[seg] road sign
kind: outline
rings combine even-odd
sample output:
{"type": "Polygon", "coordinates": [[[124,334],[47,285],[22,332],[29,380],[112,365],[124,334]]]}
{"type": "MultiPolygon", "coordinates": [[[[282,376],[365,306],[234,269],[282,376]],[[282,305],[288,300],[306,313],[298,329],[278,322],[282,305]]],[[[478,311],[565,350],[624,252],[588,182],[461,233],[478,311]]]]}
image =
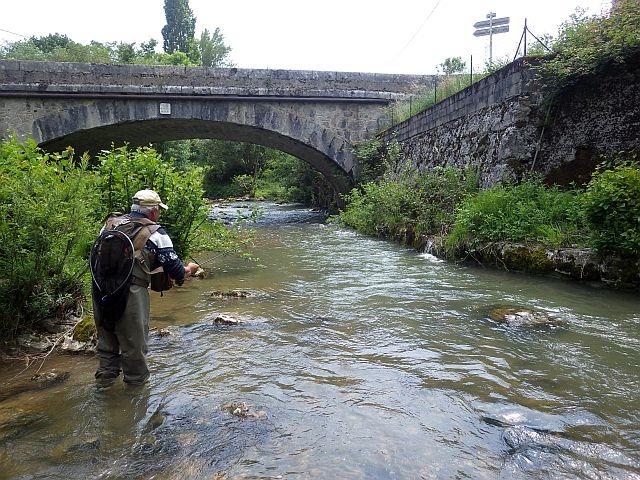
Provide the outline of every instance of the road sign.
{"type": "Polygon", "coordinates": [[[491,28],[485,28],[477,30],[473,33],[473,35],[479,37],[479,36],[483,36],[490,35],[491,33],[495,34],[508,32],[509,30],[509,26],[507,25],[501,25],[503,26],[494,27],[490,29],[491,28]]]}
{"type": "Polygon", "coordinates": [[[478,29],[482,28],[486,28],[492,26],[494,27],[502,25],[507,25],[510,21],[510,17],[504,17],[500,18],[493,18],[492,20],[488,20],[477,22],[472,26],[478,29]]]}
{"type": "Polygon", "coordinates": [[[492,38],[494,34],[509,32],[509,25],[510,17],[495,18],[496,16],[496,12],[490,12],[485,16],[488,20],[476,22],[473,27],[477,29],[474,33],[474,36],[478,37],[483,36],[489,36],[489,64],[492,64],[492,38]]]}

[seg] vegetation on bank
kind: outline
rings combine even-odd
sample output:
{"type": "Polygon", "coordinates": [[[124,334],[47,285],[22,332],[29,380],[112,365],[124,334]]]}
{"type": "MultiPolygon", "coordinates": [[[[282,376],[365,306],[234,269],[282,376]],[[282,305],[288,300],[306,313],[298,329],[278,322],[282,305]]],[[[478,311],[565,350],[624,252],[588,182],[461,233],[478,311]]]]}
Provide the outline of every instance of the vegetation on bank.
{"type": "Polygon", "coordinates": [[[339,215],[340,222],[363,233],[401,241],[420,248],[430,236],[443,238],[447,252],[452,256],[491,242],[508,241],[536,244],[551,248],[572,247],[590,247],[602,254],[614,254],[636,259],[640,256],[640,168],[637,162],[621,161],[619,166],[598,170],[585,188],[566,190],[544,184],[540,178],[526,178],[517,184],[498,185],[485,190],[478,190],[477,177],[472,171],[462,171],[451,167],[437,168],[430,171],[397,174],[388,172],[376,181],[367,182],[355,189],[346,197],[347,207],[339,215]]]}
{"type": "Polygon", "coordinates": [[[551,44],[552,54],[544,59],[537,68],[542,81],[552,95],[575,83],[585,76],[603,73],[612,67],[624,65],[630,57],[637,54],[640,48],[640,3],[636,0],[619,0],[608,15],[587,17],[579,14],[574,15],[562,25],[559,35],[551,44]]]}
{"type": "Polygon", "coordinates": [[[238,250],[251,239],[249,231],[207,221],[208,210],[203,199],[202,169],[191,169],[187,172],[177,170],[150,147],[131,149],[123,147],[106,152],[95,159],[74,157],[72,149],[59,153],[47,153],[38,148],[33,141],[19,142],[15,139],[0,141],[0,339],[10,338],[20,331],[37,327],[45,318],[60,315],[82,303],[90,285],[87,259],[92,244],[106,215],[112,211],[129,212],[133,194],[143,188],[155,188],[170,207],[161,218],[180,256],[186,259],[190,252],[206,248],[218,251],[238,250]]]}

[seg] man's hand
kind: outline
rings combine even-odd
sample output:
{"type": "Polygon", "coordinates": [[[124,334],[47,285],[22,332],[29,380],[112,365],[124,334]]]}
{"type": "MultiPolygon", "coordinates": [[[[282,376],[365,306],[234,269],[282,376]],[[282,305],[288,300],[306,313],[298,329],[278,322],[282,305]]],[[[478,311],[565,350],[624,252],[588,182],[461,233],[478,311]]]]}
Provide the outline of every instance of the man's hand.
{"type": "Polygon", "coordinates": [[[184,266],[185,273],[185,277],[191,276],[195,274],[198,270],[200,267],[197,263],[191,262],[184,266]]]}

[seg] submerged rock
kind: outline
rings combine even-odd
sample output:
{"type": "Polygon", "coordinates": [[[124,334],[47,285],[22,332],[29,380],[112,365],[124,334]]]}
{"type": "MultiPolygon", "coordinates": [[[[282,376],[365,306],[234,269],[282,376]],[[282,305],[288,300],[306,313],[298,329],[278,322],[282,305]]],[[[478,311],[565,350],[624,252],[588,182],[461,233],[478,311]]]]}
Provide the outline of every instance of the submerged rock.
{"type": "Polygon", "coordinates": [[[489,317],[493,320],[511,326],[519,327],[524,326],[532,326],[555,325],[558,323],[558,319],[551,316],[548,313],[532,309],[515,306],[503,305],[492,309],[489,313],[489,317]]]}
{"type": "Polygon", "coordinates": [[[230,414],[240,418],[266,418],[267,416],[266,412],[262,411],[256,411],[249,405],[244,402],[231,402],[223,405],[223,409],[229,412],[230,414]]]}
{"type": "Polygon", "coordinates": [[[221,314],[213,317],[213,323],[217,325],[238,325],[247,323],[247,320],[239,317],[235,317],[225,314],[221,314]]]}
{"type": "Polygon", "coordinates": [[[73,444],[67,448],[66,452],[82,452],[93,451],[99,449],[101,445],[101,441],[98,437],[93,439],[78,443],[73,444]]]}
{"type": "Polygon", "coordinates": [[[156,336],[161,337],[172,336],[176,334],[171,330],[167,328],[159,328],[157,329],[152,329],[152,330],[156,336]]]}
{"type": "Polygon", "coordinates": [[[218,291],[212,291],[211,294],[212,297],[221,298],[246,298],[252,296],[251,292],[240,290],[231,290],[226,292],[218,291]]]}
{"type": "Polygon", "coordinates": [[[49,388],[64,382],[70,377],[70,372],[59,372],[53,369],[47,372],[34,374],[29,380],[24,379],[8,385],[4,385],[0,392],[0,401],[27,391],[36,391],[49,388]]]}
{"type": "Polygon", "coordinates": [[[44,422],[49,421],[49,417],[42,413],[36,412],[26,412],[21,409],[16,410],[12,409],[10,410],[6,409],[0,412],[0,440],[14,439],[27,433],[32,426],[36,426],[44,422]]]}
{"type": "Polygon", "coordinates": [[[554,437],[549,431],[535,429],[522,425],[515,425],[505,429],[503,433],[503,440],[507,446],[511,448],[513,451],[520,450],[525,448],[547,446],[552,445],[554,437]]]}

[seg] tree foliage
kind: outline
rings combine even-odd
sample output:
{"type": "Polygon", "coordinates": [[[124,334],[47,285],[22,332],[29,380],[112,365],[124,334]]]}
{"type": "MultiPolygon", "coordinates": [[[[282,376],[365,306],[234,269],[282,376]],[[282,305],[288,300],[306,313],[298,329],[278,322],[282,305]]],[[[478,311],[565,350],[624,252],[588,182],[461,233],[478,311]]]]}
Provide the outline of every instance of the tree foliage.
{"type": "Polygon", "coordinates": [[[201,65],[205,67],[219,67],[232,66],[228,59],[231,48],[224,43],[224,38],[218,27],[211,34],[206,28],[201,34],[198,45],[201,61],[201,65]]]}
{"type": "Polygon", "coordinates": [[[198,226],[206,220],[207,212],[203,198],[202,181],[202,168],[192,168],[181,172],[177,171],[160,156],[156,151],[149,147],[139,147],[133,150],[126,147],[114,148],[98,157],[100,213],[103,217],[110,212],[129,212],[132,198],[136,191],[143,189],[152,189],[158,192],[163,201],[171,207],[162,213],[161,220],[173,242],[177,253],[182,257],[186,256],[193,248],[191,241],[198,226]]]}
{"type": "Polygon", "coordinates": [[[164,0],[164,6],[166,25],[162,28],[163,44],[163,48],[166,53],[182,52],[186,54],[190,59],[194,60],[192,57],[197,51],[194,40],[196,19],[190,7],[188,0],[164,0]]]}
{"type": "Polygon", "coordinates": [[[640,44],[640,3],[636,0],[620,0],[608,16],[601,17],[597,16],[587,17],[579,12],[575,14],[563,25],[558,38],[554,43],[552,49],[553,53],[552,57],[542,62],[539,68],[540,75],[551,90],[558,91],[577,82],[581,77],[603,72],[615,65],[623,65],[631,55],[637,54],[640,44]]]}
{"type": "Polygon", "coordinates": [[[0,58],[14,60],[59,61],[112,64],[113,63],[177,65],[191,66],[195,65],[183,52],[177,52],[173,54],[159,53],[154,52],[158,42],[152,39],[147,42],[143,42],[139,47],[134,43],[113,42],[109,43],[92,42],[88,45],[82,45],[71,40],[67,41],[59,40],[59,33],[45,37],[33,37],[26,40],[5,44],[0,49],[0,58]],[[54,37],[52,41],[49,37],[54,37]]]}
{"type": "Polygon", "coordinates": [[[440,66],[445,75],[450,75],[463,72],[466,66],[466,62],[462,61],[462,58],[458,56],[459,57],[450,57],[444,60],[444,62],[440,64],[440,66]]]}

